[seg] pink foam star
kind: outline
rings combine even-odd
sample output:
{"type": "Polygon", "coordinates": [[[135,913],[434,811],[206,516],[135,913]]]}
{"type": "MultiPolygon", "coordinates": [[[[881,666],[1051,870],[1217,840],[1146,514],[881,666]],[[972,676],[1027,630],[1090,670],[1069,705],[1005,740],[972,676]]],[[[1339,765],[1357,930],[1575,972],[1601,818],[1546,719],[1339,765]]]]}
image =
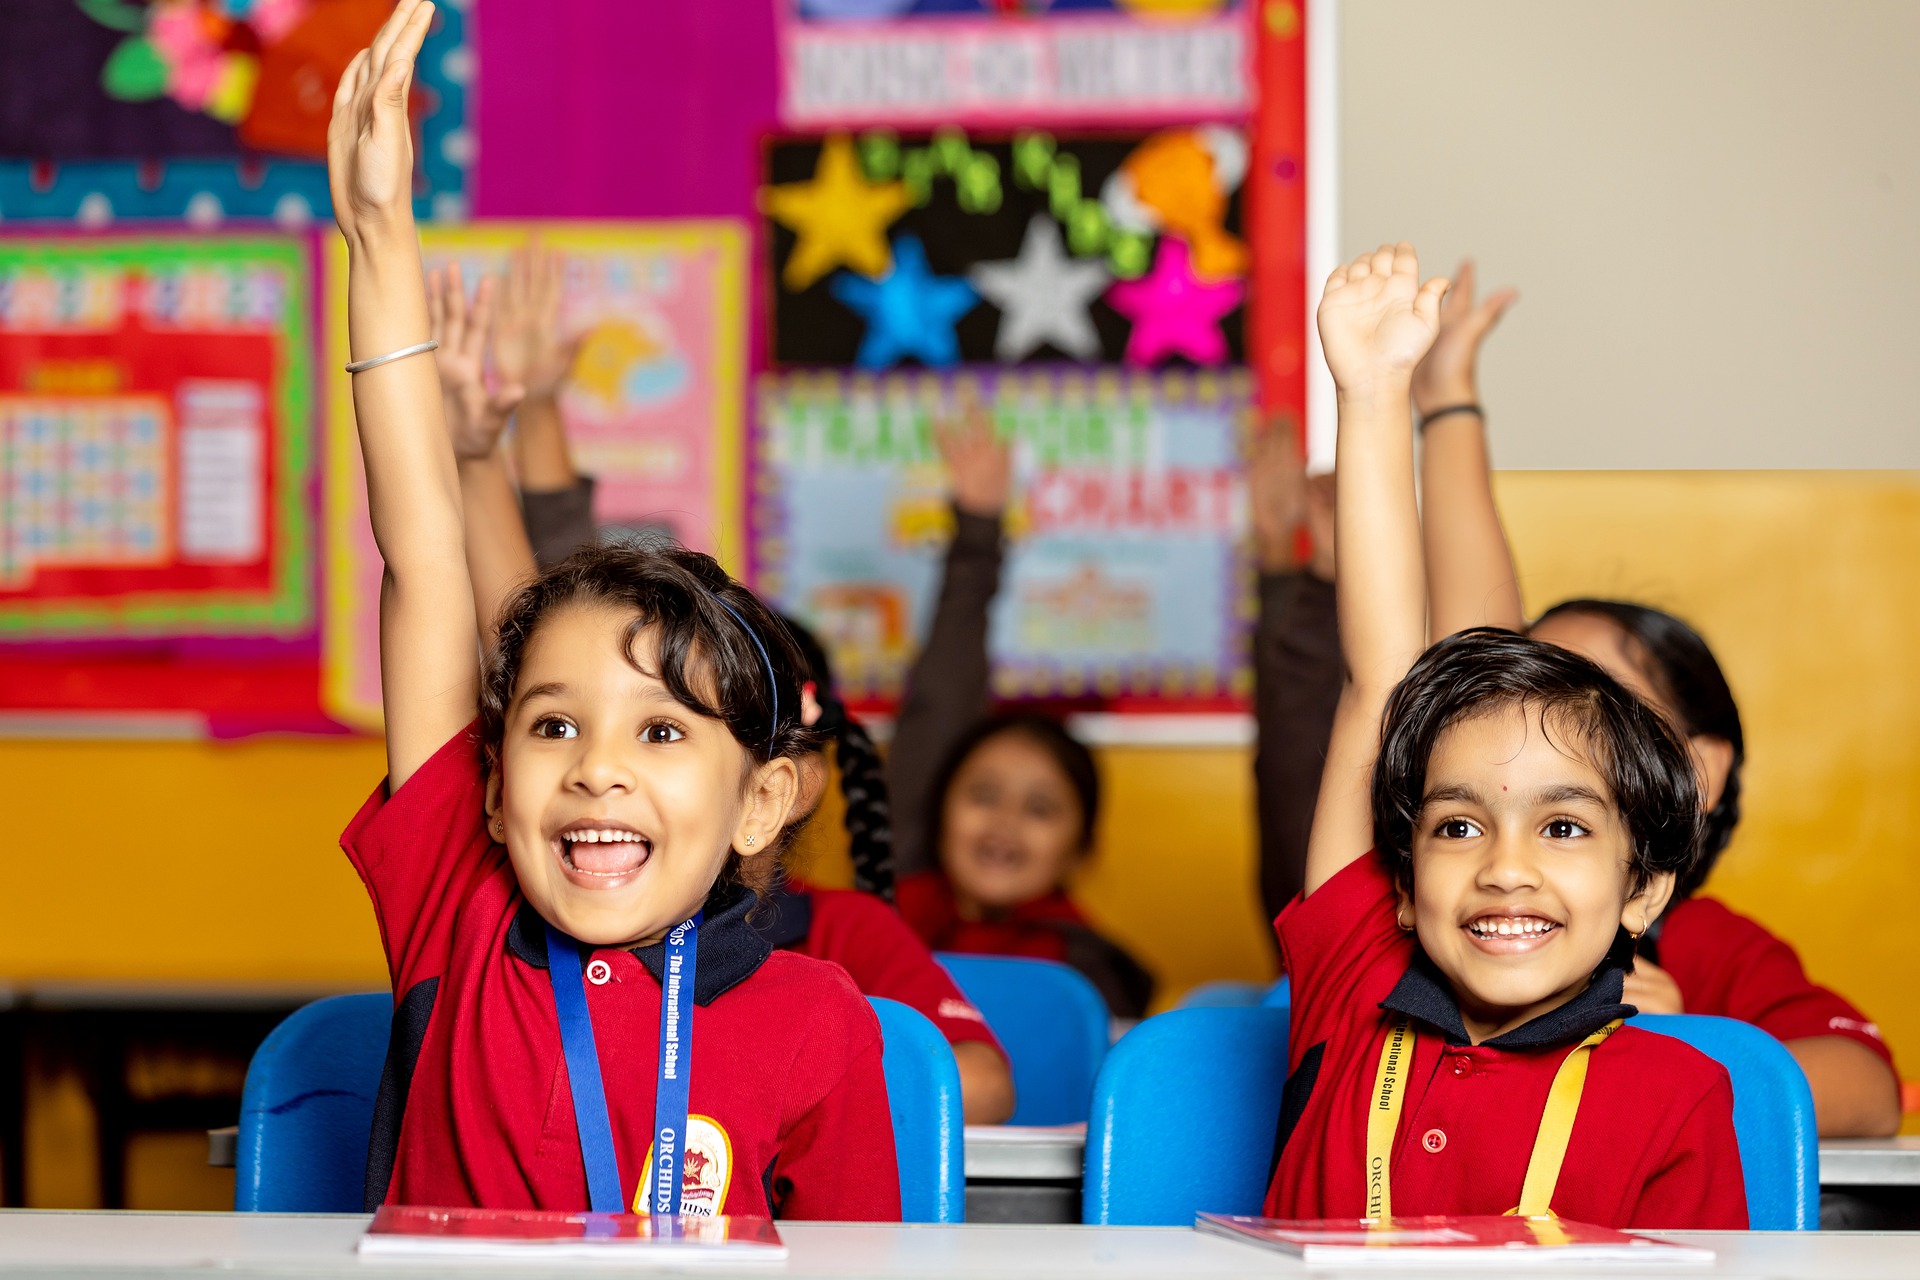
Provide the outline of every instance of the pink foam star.
{"type": "Polygon", "coordinates": [[[1106,294],[1106,302],[1133,323],[1124,358],[1133,365],[1151,365],[1171,354],[1181,354],[1201,365],[1224,363],[1228,356],[1227,345],[1218,322],[1242,303],[1245,285],[1239,280],[1203,281],[1192,272],[1188,244],[1170,235],[1161,239],[1152,269],[1145,277],[1116,283],[1106,294]]]}

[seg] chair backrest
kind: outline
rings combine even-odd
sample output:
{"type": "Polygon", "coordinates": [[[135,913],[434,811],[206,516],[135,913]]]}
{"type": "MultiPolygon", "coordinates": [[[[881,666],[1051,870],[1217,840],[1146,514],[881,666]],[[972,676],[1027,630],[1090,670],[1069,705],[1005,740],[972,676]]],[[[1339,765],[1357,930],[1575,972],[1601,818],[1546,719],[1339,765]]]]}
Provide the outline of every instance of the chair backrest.
{"type": "Polygon", "coordinates": [[[244,1083],[236,1151],[235,1210],[282,1212],[358,1212],[363,1209],[366,1161],[374,1106],[388,1043],[393,1006],[390,995],[378,992],[325,998],[297,1010],[272,1031],[255,1052],[244,1083]]]}
{"type": "Polygon", "coordinates": [[[1678,1038],[1725,1066],[1731,1078],[1734,1094],[1734,1117],[1748,1202],[1749,1226],[1756,1230],[1816,1230],[1819,1225],[1819,1174],[1817,1130],[1810,1088],[1795,1058],[1776,1038],[1748,1023],[1716,1016],[1644,1014],[1631,1019],[1634,1026],[1678,1038]]]}
{"type": "Polygon", "coordinates": [[[1087,1119],[1094,1080],[1110,1044],[1109,1014],[1102,996],[1085,976],[1065,964],[1026,958],[938,953],[935,958],[945,967],[968,999],[979,1009],[1009,1055],[1017,1105],[1008,1123],[1016,1125],[1054,1125],[1076,1123],[1087,1119]]]}
{"type": "Polygon", "coordinates": [[[882,1025],[883,1060],[896,1148],[903,1222],[956,1223],[964,1220],[964,1122],[959,1074],[950,1044],[930,1020],[909,1006],[886,998],[868,997],[882,1025]]]}
{"type": "Polygon", "coordinates": [[[1267,988],[1259,1002],[1264,1007],[1285,1010],[1291,1010],[1291,993],[1290,978],[1283,976],[1267,988]]]}
{"type": "MultiPolygon", "coordinates": [[[[244,1084],[236,1156],[235,1210],[282,1212],[359,1212],[363,1209],[366,1161],[375,1100],[388,1044],[393,1005],[386,992],[330,997],[301,1008],[276,1027],[255,1053],[244,1084]]],[[[949,1044],[925,1016],[893,1001],[873,999],[884,1037],[883,1053],[905,1221],[961,1222],[964,1202],[963,1117],[958,1073],[949,1044]]]]}
{"type": "Polygon", "coordinates": [[[1198,1211],[1258,1215],[1264,1202],[1287,1067],[1288,1012],[1259,1006],[1180,1008],[1141,1022],[1112,1049],[1098,1075],[1088,1127],[1083,1182],[1083,1222],[1098,1225],[1191,1226],[1198,1211]]]}
{"type": "Polygon", "coordinates": [[[1190,989],[1177,1003],[1180,1008],[1246,1007],[1260,1004],[1269,989],[1266,984],[1241,981],[1215,981],[1200,984],[1190,989]]]}

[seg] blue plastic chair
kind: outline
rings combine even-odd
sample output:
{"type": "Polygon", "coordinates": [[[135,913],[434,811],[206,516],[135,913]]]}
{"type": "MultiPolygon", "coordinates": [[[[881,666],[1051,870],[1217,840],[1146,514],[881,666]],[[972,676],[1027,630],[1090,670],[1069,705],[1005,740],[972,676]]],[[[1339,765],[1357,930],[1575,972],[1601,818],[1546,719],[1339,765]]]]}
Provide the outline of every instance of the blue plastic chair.
{"type": "MultiPolygon", "coordinates": [[[[393,1003],[385,992],[329,997],[299,1009],[274,1029],[253,1055],[243,1090],[236,1156],[235,1210],[271,1212],[359,1212],[363,1209],[365,1168],[375,1100],[388,1044],[393,1003]]],[[[892,1000],[872,999],[884,1036],[883,1060],[896,1145],[905,1222],[959,1222],[965,1205],[963,1118],[958,1072],[948,1042],[922,1014],[892,1000]]]]}
{"type": "Polygon", "coordinates": [[[1216,981],[1196,985],[1179,1000],[1177,1008],[1189,1008],[1249,1007],[1259,1005],[1269,989],[1265,984],[1240,981],[1216,981]]]}
{"type": "Polygon", "coordinates": [[[1087,1119],[1094,1081],[1110,1045],[1109,1016],[1105,1001],[1087,977],[1066,965],[1038,959],[937,953],[936,957],[971,1003],[978,1008],[1009,1055],[1017,1103],[1009,1124],[1039,1126],[1077,1123],[1087,1119]]]}
{"type": "Polygon", "coordinates": [[[1259,1002],[1262,1007],[1284,1010],[1291,1010],[1291,993],[1290,978],[1282,977],[1268,988],[1259,1002]]]}
{"type": "Polygon", "coordinates": [[[1289,1014],[1284,1010],[1245,1006],[1177,1009],[1142,1022],[1112,1048],[1095,1084],[1083,1174],[1083,1221],[1089,1225],[1190,1226],[1197,1211],[1258,1215],[1264,1201],[1287,1068],[1289,1014]]]}
{"type": "Polygon", "coordinates": [[[1730,1074],[1734,1093],[1734,1117],[1748,1202],[1749,1226],[1756,1230],[1818,1230],[1819,1223],[1818,1136],[1810,1088],[1796,1060],[1776,1038],[1748,1023],[1715,1016],[1644,1014],[1631,1019],[1631,1025],[1677,1038],[1724,1065],[1730,1074]]]}
{"type": "Polygon", "coordinates": [[[388,994],[378,992],[330,997],[302,1007],[276,1027],[254,1053],[244,1084],[236,1150],[235,1210],[271,1212],[361,1212],[363,1207],[366,1163],[374,1106],[389,1039],[393,1002],[388,994]]]}
{"type": "Polygon", "coordinates": [[[904,1222],[958,1223],[964,1220],[964,1121],[959,1073],[951,1047],[937,1027],[917,1010],[888,998],[868,997],[882,1024],[883,1065],[894,1132],[904,1222]]]}

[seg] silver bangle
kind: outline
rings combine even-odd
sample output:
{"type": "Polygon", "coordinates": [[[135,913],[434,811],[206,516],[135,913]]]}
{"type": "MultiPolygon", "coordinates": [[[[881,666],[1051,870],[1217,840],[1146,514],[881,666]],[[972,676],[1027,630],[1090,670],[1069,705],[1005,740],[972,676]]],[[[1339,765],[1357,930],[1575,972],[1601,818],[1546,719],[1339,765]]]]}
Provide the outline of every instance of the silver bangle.
{"type": "Polygon", "coordinates": [[[441,343],[436,339],[430,339],[421,343],[378,356],[349,363],[344,366],[348,374],[356,374],[384,364],[412,356],[437,350],[441,343]]]}

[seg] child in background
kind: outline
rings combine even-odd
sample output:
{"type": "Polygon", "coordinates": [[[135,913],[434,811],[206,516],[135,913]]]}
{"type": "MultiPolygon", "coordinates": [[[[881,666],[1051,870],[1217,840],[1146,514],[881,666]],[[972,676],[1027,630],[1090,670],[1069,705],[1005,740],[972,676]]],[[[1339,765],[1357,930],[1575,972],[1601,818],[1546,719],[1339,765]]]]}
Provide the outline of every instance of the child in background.
{"type": "Polygon", "coordinates": [[[1268,1214],[1290,1218],[1549,1213],[1614,1227],[1727,1228],[1747,1225],[1730,1081],[1724,1068],[1677,1040],[1622,1025],[1624,964],[1700,854],[1698,793],[1686,747],[1664,720],[1591,662],[1553,646],[1482,627],[1427,645],[1428,605],[1407,420],[1413,370],[1438,331],[1444,279],[1420,285],[1411,245],[1366,254],[1331,274],[1317,319],[1339,406],[1336,592],[1346,670],[1310,838],[1302,896],[1276,922],[1294,988],[1290,1061],[1268,1214]]]}
{"type": "MultiPolygon", "coordinates": [[[[1645,605],[1578,599],[1550,607],[1528,634],[1584,655],[1661,712],[1685,735],[1699,775],[1706,827],[1702,860],[1676,887],[1674,903],[1642,939],[1623,999],[1644,1012],[1692,1012],[1748,1020],[1785,1043],[1809,1078],[1822,1137],[1882,1136],[1896,1132],[1900,1120],[1898,1076],[1877,1027],[1839,994],[1811,982],[1791,945],[1699,891],[1732,836],[1739,820],[1744,740],[1737,704],[1708,645],[1687,623],[1645,605]]],[[[1524,629],[1517,580],[1493,502],[1476,374],[1477,350],[1514,295],[1507,290],[1476,302],[1471,264],[1464,264],[1442,308],[1439,338],[1415,375],[1414,401],[1423,425],[1424,529],[1436,626],[1479,623],[1524,629]]],[[[1319,779],[1319,752],[1332,722],[1325,691],[1339,687],[1338,628],[1323,600],[1331,591],[1315,581],[1271,607],[1265,590],[1256,656],[1262,760],[1274,761],[1259,783],[1295,797],[1319,779]]],[[[1298,491],[1299,454],[1281,451],[1269,476],[1255,466],[1255,509],[1277,528],[1313,516],[1298,491]]],[[[1296,878],[1305,858],[1298,809],[1269,824],[1262,803],[1262,884],[1296,878]]],[[[1331,530],[1314,542],[1332,559],[1331,530]]]]}
{"type": "MultiPolygon", "coordinates": [[[[748,921],[771,947],[838,964],[865,995],[894,999],[918,1010],[938,1026],[953,1047],[960,1074],[964,1117],[971,1124],[996,1124],[1012,1115],[1013,1084],[1004,1052],[981,1016],[890,905],[893,878],[887,800],[882,768],[872,741],[834,695],[829,667],[817,641],[795,622],[779,619],[799,651],[801,686],[793,702],[804,728],[835,745],[860,892],[824,889],[793,882],[769,884],[748,921]]],[[[524,365],[499,359],[502,332],[536,330],[553,319],[546,308],[529,315],[526,300],[540,293],[513,282],[559,276],[527,255],[517,253],[503,284],[483,279],[469,306],[456,266],[428,277],[434,336],[442,340],[440,374],[465,502],[466,551],[483,633],[490,634],[515,589],[536,576],[535,547],[543,541],[549,552],[592,544],[588,489],[582,501],[548,503],[541,538],[532,543],[516,508],[501,445],[505,424],[524,391],[509,375],[521,375],[524,365]],[[490,389],[485,380],[489,332],[497,377],[490,389]]],[[[797,755],[801,778],[794,827],[814,810],[827,771],[823,749],[797,755]]],[[[541,504],[527,501],[528,526],[541,504]]],[[[534,336],[527,345],[557,347],[534,336]]]]}
{"type": "Polygon", "coordinates": [[[772,951],[746,920],[790,830],[802,757],[815,743],[798,718],[798,658],[778,621],[709,558],[679,548],[587,550],[512,596],[481,666],[472,580],[463,559],[462,482],[443,424],[441,390],[425,351],[430,312],[413,222],[407,88],[434,6],[405,0],[348,69],[335,99],[328,164],[335,215],[349,249],[348,314],[355,406],[374,532],[386,565],[381,601],[382,677],[389,772],[341,840],[373,897],[397,995],[395,1028],[369,1152],[370,1203],[898,1220],[899,1192],[877,1017],[841,970],[805,957],[772,951]]]}
{"type": "Polygon", "coordinates": [[[1053,719],[1030,713],[989,714],[988,609],[998,588],[1002,554],[1002,521],[1012,483],[1009,449],[983,414],[938,434],[953,488],[955,527],[929,637],[910,673],[889,760],[900,912],[933,950],[1023,956],[1066,962],[1093,980],[1117,1018],[1143,1017],[1152,995],[1152,976],[1120,946],[1098,933],[1064,891],[1065,880],[1092,849],[1099,799],[1098,773],[1091,753],[1053,719]]]}

